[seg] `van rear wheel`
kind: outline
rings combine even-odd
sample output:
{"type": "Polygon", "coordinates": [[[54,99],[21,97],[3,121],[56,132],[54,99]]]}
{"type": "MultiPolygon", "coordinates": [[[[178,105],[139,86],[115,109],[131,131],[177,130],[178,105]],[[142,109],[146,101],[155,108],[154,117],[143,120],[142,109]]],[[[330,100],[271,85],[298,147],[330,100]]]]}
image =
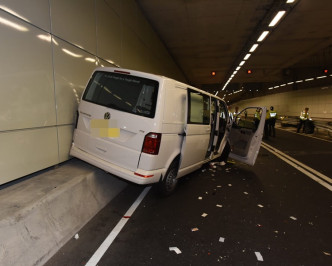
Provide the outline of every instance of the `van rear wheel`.
{"type": "Polygon", "coordinates": [[[178,168],[178,164],[177,162],[173,162],[170,166],[166,173],[166,174],[162,181],[160,181],[159,186],[160,191],[163,195],[167,196],[174,192],[176,188],[178,181],[177,176],[178,168]]]}

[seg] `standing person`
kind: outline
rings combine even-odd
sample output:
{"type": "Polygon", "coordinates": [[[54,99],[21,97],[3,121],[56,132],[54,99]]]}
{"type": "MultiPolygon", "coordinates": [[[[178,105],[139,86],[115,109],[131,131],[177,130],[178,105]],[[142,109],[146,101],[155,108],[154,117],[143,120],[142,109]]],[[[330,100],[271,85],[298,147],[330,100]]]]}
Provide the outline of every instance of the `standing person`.
{"type": "Polygon", "coordinates": [[[270,114],[270,110],[267,110],[266,113],[266,115],[264,127],[264,139],[268,139],[269,135],[269,130],[270,114]]]}
{"type": "Polygon", "coordinates": [[[307,106],[301,113],[299,123],[297,128],[297,132],[298,134],[300,130],[303,125],[303,133],[304,133],[306,122],[310,119],[309,114],[309,109],[307,106]]]}
{"type": "Polygon", "coordinates": [[[261,117],[261,109],[259,108],[257,108],[255,113],[254,115],[254,119],[255,127],[257,130],[261,117]]]}
{"type": "Polygon", "coordinates": [[[273,106],[271,106],[270,109],[269,113],[268,130],[269,136],[271,136],[275,137],[275,125],[277,117],[277,112],[275,111],[273,106]]]}

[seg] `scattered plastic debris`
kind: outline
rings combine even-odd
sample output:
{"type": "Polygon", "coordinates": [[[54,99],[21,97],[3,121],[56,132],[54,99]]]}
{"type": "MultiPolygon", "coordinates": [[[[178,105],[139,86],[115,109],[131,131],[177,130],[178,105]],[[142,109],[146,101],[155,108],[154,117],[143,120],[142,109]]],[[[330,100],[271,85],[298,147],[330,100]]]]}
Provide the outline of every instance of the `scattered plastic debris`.
{"type": "Polygon", "coordinates": [[[247,192],[246,192],[242,192],[246,195],[250,194],[247,192]]]}
{"type": "Polygon", "coordinates": [[[227,164],[223,161],[221,162],[220,163],[221,166],[223,166],[227,164]]]}
{"type": "Polygon", "coordinates": [[[290,219],[295,220],[297,220],[297,218],[293,216],[290,216],[290,219]]]}
{"type": "Polygon", "coordinates": [[[220,208],[222,208],[222,205],[218,204],[216,206],[220,208]]]}
{"type": "Polygon", "coordinates": [[[74,238],[77,240],[78,238],[79,240],[79,234],[75,234],[74,238]]]}
{"type": "Polygon", "coordinates": [[[219,243],[220,242],[224,243],[225,239],[226,238],[220,237],[219,239],[219,243]]]}
{"type": "Polygon", "coordinates": [[[178,254],[181,254],[182,253],[180,249],[176,247],[169,247],[170,252],[171,251],[175,251],[177,255],[178,254]]]}
{"type": "Polygon", "coordinates": [[[260,252],[255,252],[255,254],[257,258],[258,261],[263,261],[263,258],[260,252]]]}
{"type": "Polygon", "coordinates": [[[197,228],[192,228],[191,231],[194,232],[200,230],[197,228]]]}
{"type": "Polygon", "coordinates": [[[202,200],[202,197],[198,197],[198,200],[202,200]]]}
{"type": "Polygon", "coordinates": [[[323,251],[324,254],[328,256],[331,256],[331,253],[327,252],[325,252],[323,251]]]}
{"type": "Polygon", "coordinates": [[[204,213],[200,216],[205,217],[209,214],[204,213]]]}
{"type": "Polygon", "coordinates": [[[265,207],[264,206],[260,204],[256,205],[261,208],[265,207]]]}

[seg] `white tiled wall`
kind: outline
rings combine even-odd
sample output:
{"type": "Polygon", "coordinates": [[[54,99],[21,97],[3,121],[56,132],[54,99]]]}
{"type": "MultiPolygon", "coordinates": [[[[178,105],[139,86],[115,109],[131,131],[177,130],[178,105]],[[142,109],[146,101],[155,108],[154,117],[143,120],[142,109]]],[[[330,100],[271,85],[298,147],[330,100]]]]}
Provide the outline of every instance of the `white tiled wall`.
{"type": "Polygon", "coordinates": [[[75,112],[83,90],[94,68],[101,65],[110,66],[112,62],[122,67],[160,74],[184,81],[184,77],[140,11],[134,0],[31,0],[27,1],[17,0],[0,0],[0,130],[0,184],[4,183],[67,160],[71,142],[75,112]]]}
{"type": "Polygon", "coordinates": [[[239,106],[241,110],[247,106],[264,106],[268,107],[273,106],[279,115],[294,116],[299,116],[301,112],[305,107],[309,107],[309,112],[311,117],[316,118],[326,118],[332,119],[332,86],[325,86],[323,87],[303,90],[293,91],[260,97],[250,99],[241,101],[237,103],[232,104],[232,106],[239,106]]]}

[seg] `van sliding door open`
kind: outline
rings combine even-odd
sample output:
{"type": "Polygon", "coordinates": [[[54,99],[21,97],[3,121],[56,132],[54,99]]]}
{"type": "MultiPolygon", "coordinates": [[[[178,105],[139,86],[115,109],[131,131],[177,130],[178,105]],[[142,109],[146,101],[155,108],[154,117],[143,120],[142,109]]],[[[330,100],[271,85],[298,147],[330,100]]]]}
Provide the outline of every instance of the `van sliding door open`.
{"type": "Polygon", "coordinates": [[[262,139],[263,135],[266,113],[266,107],[248,107],[240,112],[239,114],[234,117],[233,122],[229,136],[229,141],[231,148],[231,152],[229,156],[234,159],[250,165],[254,165],[258,154],[262,139]]]}

